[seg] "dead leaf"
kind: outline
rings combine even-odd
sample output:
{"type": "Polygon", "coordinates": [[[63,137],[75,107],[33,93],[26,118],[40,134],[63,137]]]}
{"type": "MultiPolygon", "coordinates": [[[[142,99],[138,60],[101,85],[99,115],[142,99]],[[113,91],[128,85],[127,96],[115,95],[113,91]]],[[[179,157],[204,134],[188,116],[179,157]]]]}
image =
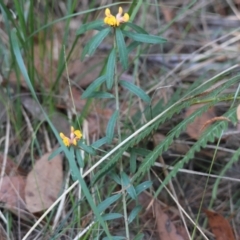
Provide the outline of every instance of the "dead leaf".
{"type": "MultiPolygon", "coordinates": [[[[18,165],[15,163],[14,162],[10,157],[7,157],[7,159],[5,169],[4,175],[8,175],[8,176],[13,175],[17,174],[15,173],[18,172],[18,165]]],[[[0,155],[0,173],[2,170],[4,158],[3,154],[1,152],[0,155]]],[[[22,172],[21,169],[20,172],[22,172]]]]}
{"type": "Polygon", "coordinates": [[[27,177],[25,192],[25,196],[27,208],[30,212],[34,213],[42,211],[48,208],[56,200],[58,196],[62,186],[63,175],[62,162],[62,158],[59,154],[49,161],[48,158],[51,153],[47,153],[40,158],[35,164],[32,170],[27,177]]]}
{"type": "Polygon", "coordinates": [[[69,77],[80,87],[85,88],[97,78],[98,78],[106,57],[107,56],[99,54],[94,56],[86,58],[84,61],[79,61],[79,57],[73,61],[69,63],[68,64],[69,77]]]}
{"type": "Polygon", "coordinates": [[[175,12],[173,7],[170,7],[167,5],[162,4],[161,9],[162,12],[165,20],[167,23],[171,22],[172,20],[175,16],[175,12]]]}
{"type": "Polygon", "coordinates": [[[156,219],[159,238],[163,240],[184,240],[182,236],[178,234],[176,228],[166,213],[164,213],[160,205],[156,200],[154,203],[154,207],[156,219]]]}
{"type": "Polygon", "coordinates": [[[208,210],[204,210],[207,216],[209,221],[209,225],[212,231],[216,238],[216,240],[235,240],[235,238],[231,227],[228,221],[221,215],[215,212],[208,210]]]}
{"type": "MultiPolygon", "coordinates": [[[[197,140],[201,135],[203,131],[202,129],[206,122],[216,117],[216,115],[214,109],[215,108],[210,108],[200,116],[196,118],[195,119],[192,123],[188,124],[186,132],[187,132],[190,137],[197,140]]],[[[194,105],[187,109],[187,110],[185,114],[185,118],[187,118],[197,110],[203,106],[204,105],[194,105]]]]}
{"type": "Polygon", "coordinates": [[[21,210],[25,210],[26,206],[24,198],[24,191],[26,183],[26,178],[18,175],[19,176],[13,176],[11,177],[7,176],[3,177],[0,181],[2,181],[2,184],[0,188],[0,201],[5,203],[5,207],[11,210],[15,210],[17,209],[21,210]]]}

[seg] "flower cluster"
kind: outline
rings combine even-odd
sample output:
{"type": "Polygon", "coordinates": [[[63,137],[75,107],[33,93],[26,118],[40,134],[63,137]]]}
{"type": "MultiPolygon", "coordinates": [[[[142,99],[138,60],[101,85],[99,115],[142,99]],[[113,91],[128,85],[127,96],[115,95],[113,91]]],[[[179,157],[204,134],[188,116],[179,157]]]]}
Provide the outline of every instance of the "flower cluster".
{"type": "Polygon", "coordinates": [[[105,12],[106,17],[104,19],[104,23],[108,25],[113,27],[117,27],[122,23],[128,22],[129,21],[129,17],[128,13],[125,13],[122,17],[123,11],[122,7],[119,7],[119,10],[117,15],[116,16],[116,17],[112,15],[109,8],[106,9],[105,12]]]}
{"type": "Polygon", "coordinates": [[[66,136],[65,136],[61,131],[60,136],[62,139],[65,146],[69,147],[71,145],[77,146],[75,145],[77,145],[77,141],[79,141],[81,139],[82,135],[81,131],[79,130],[74,130],[74,127],[71,126],[70,138],[66,136]]]}

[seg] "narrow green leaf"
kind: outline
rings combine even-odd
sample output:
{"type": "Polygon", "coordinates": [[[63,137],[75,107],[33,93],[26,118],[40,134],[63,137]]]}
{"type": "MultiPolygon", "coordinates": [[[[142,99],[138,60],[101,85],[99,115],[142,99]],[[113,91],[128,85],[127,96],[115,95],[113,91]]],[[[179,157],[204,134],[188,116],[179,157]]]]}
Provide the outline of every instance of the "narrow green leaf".
{"type": "Polygon", "coordinates": [[[137,200],[137,195],[134,187],[132,186],[134,185],[130,185],[126,190],[129,195],[133,200],[137,200]]]}
{"type": "Polygon", "coordinates": [[[121,180],[119,176],[115,173],[113,171],[109,173],[108,176],[114,180],[117,184],[121,185],[121,180]]]}
{"type": "Polygon", "coordinates": [[[58,148],[52,152],[48,158],[49,162],[50,161],[56,156],[62,152],[63,152],[63,148],[61,147],[58,148]]]}
{"type": "Polygon", "coordinates": [[[106,76],[104,76],[106,75],[102,76],[93,81],[84,92],[81,97],[83,99],[89,97],[90,94],[100,87],[102,83],[106,81],[106,76]]]}
{"type": "Polygon", "coordinates": [[[137,164],[136,166],[137,154],[133,151],[131,151],[130,160],[130,171],[133,175],[136,171],[136,168],[137,164]]]}
{"type": "Polygon", "coordinates": [[[142,183],[137,186],[136,186],[135,190],[137,195],[138,195],[145,190],[151,187],[152,186],[152,182],[150,181],[146,181],[142,183]]]}
{"type": "Polygon", "coordinates": [[[116,40],[119,53],[120,61],[124,69],[126,70],[128,66],[128,54],[126,46],[122,32],[122,30],[118,28],[116,28],[116,40]]]}
{"type": "Polygon", "coordinates": [[[84,162],[82,158],[81,151],[75,151],[78,164],[80,168],[84,168],[84,162]]]}
{"type": "Polygon", "coordinates": [[[124,24],[126,25],[134,30],[139,33],[143,34],[147,34],[148,36],[148,32],[139,26],[131,22],[128,22],[124,24]]]}
{"type": "Polygon", "coordinates": [[[79,147],[83,149],[83,150],[91,155],[96,155],[96,153],[94,149],[90,146],[85,145],[83,142],[84,141],[79,141],[78,144],[79,147]]]}
{"type": "MultiPolygon", "coordinates": [[[[96,207],[92,197],[86,184],[82,177],[79,173],[78,169],[70,151],[62,142],[62,140],[59,135],[59,134],[49,118],[49,117],[41,106],[29,77],[23,60],[19,46],[18,41],[15,30],[11,30],[11,38],[13,49],[14,55],[17,61],[17,63],[26,82],[31,93],[34,98],[39,104],[42,111],[56,138],[57,138],[63,149],[67,159],[69,160],[69,164],[72,159],[72,169],[70,169],[74,171],[75,178],[78,178],[78,180],[80,184],[84,194],[93,212],[96,216],[97,219],[100,223],[105,232],[109,237],[111,236],[108,229],[99,212],[96,207]]],[[[30,230],[24,237],[26,240],[29,235],[32,232],[30,230]]]]}
{"type": "Polygon", "coordinates": [[[106,137],[104,137],[96,141],[91,145],[92,147],[92,148],[96,149],[100,148],[100,147],[108,142],[108,138],[106,137]]]}
{"type": "Polygon", "coordinates": [[[109,206],[118,200],[121,196],[121,194],[117,194],[115,195],[114,195],[106,199],[97,206],[98,211],[101,212],[105,211],[109,206]]]}
{"type": "Polygon", "coordinates": [[[89,56],[93,55],[93,54],[98,46],[99,46],[104,39],[109,33],[111,29],[110,28],[106,28],[95,35],[84,48],[82,54],[82,59],[88,54],[89,56]]]}
{"type": "Polygon", "coordinates": [[[95,21],[81,25],[81,27],[77,30],[76,35],[79,35],[84,33],[89,30],[98,29],[103,25],[103,20],[97,20],[95,21]]]}
{"type": "Polygon", "coordinates": [[[122,214],[116,213],[108,213],[110,214],[105,214],[102,216],[104,221],[114,220],[115,219],[121,218],[124,216],[122,214]]]}
{"type": "Polygon", "coordinates": [[[122,31],[123,34],[128,37],[136,41],[144,43],[154,44],[158,44],[166,42],[167,40],[163,38],[158,36],[145,34],[135,33],[127,31],[122,31]]]}
{"type": "Polygon", "coordinates": [[[141,44],[140,42],[134,41],[130,43],[127,48],[127,52],[128,54],[141,44]]]}
{"type": "Polygon", "coordinates": [[[138,205],[137,207],[136,205],[129,215],[128,220],[129,225],[136,217],[142,209],[142,206],[138,205]]]}
{"type": "Polygon", "coordinates": [[[95,91],[97,92],[93,92],[88,95],[88,98],[97,98],[104,99],[111,98],[115,98],[115,97],[114,95],[107,92],[103,92],[97,91],[99,92],[95,91]]]}
{"type": "Polygon", "coordinates": [[[140,88],[135,85],[134,84],[127,81],[120,80],[119,83],[122,86],[126,88],[131,92],[136,95],[144,101],[148,103],[152,102],[151,101],[150,97],[140,88]]]}
{"type": "Polygon", "coordinates": [[[106,73],[106,79],[107,77],[106,81],[107,89],[110,90],[112,88],[114,81],[115,63],[116,59],[116,53],[115,49],[112,49],[112,50],[108,58],[106,73]]]}
{"type": "Polygon", "coordinates": [[[121,172],[121,178],[123,186],[126,190],[130,197],[135,200],[137,199],[137,195],[135,190],[131,183],[130,179],[129,178],[125,172],[121,172]]]}
{"type": "Polygon", "coordinates": [[[108,143],[110,143],[112,141],[114,134],[115,127],[117,119],[119,115],[119,111],[117,110],[116,110],[111,117],[108,123],[106,131],[106,136],[108,139],[108,143]]]}

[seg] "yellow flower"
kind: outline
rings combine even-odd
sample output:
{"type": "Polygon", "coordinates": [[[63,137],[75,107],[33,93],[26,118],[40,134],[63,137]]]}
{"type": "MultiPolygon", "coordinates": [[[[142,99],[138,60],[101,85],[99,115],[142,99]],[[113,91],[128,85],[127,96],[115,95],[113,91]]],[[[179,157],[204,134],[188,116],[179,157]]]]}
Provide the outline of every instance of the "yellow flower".
{"type": "Polygon", "coordinates": [[[128,22],[129,21],[129,17],[128,13],[125,13],[122,17],[123,11],[122,7],[119,7],[119,10],[117,15],[116,16],[116,17],[112,15],[109,8],[106,9],[105,12],[106,17],[104,19],[104,23],[113,27],[117,27],[122,23],[128,22]]]}
{"type": "Polygon", "coordinates": [[[70,138],[66,136],[65,136],[61,131],[60,136],[62,139],[65,146],[69,147],[71,145],[77,146],[75,145],[77,145],[77,141],[81,139],[82,135],[81,131],[79,130],[74,130],[74,127],[71,126],[70,138]]]}

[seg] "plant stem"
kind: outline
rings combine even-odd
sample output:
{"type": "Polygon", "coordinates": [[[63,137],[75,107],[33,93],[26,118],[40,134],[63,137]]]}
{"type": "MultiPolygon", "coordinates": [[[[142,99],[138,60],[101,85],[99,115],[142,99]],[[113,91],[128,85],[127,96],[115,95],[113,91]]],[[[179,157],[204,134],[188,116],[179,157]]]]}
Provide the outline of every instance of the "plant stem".
{"type": "MultiPolygon", "coordinates": [[[[123,182],[121,182],[122,186],[122,200],[123,204],[124,220],[125,224],[126,238],[129,240],[130,238],[128,223],[127,207],[126,202],[126,192],[124,188],[123,187],[123,182]]],[[[114,67],[114,71],[115,89],[116,109],[119,113],[120,112],[119,101],[119,94],[118,83],[118,79],[116,59],[115,58],[114,67]]],[[[118,135],[118,143],[121,143],[121,135],[120,120],[120,116],[119,116],[116,123],[118,135]]],[[[114,47],[116,54],[117,52],[117,48],[116,39],[115,28],[114,31],[114,47]]],[[[120,173],[123,172],[123,168],[122,157],[120,160],[120,173]]]]}

